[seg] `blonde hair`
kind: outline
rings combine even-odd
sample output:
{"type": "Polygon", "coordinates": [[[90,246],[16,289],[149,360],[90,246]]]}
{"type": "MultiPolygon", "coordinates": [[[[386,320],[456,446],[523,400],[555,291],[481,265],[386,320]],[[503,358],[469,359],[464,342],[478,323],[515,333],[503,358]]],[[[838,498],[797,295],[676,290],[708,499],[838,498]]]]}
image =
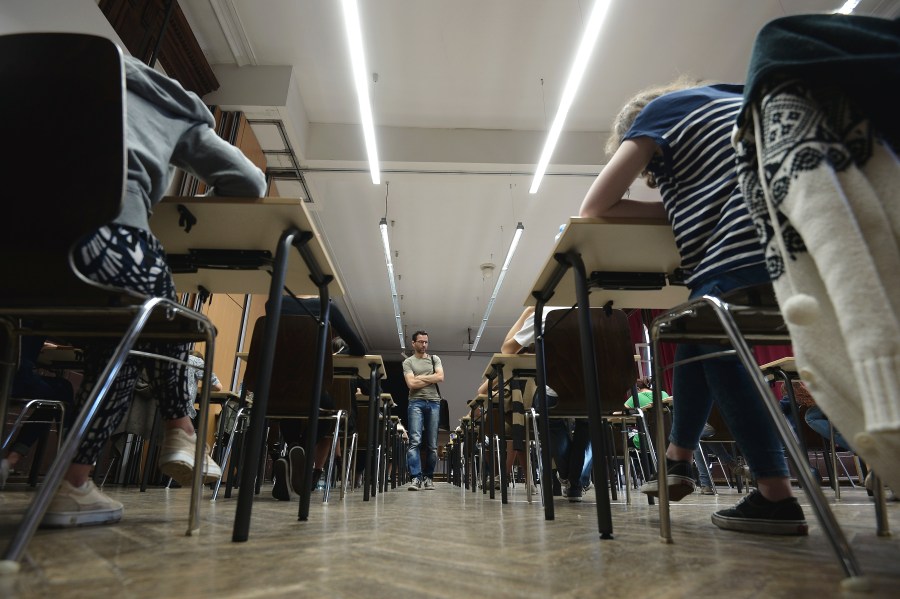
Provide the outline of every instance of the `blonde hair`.
{"type": "MultiPolygon", "coordinates": [[[[611,157],[621,144],[625,135],[631,127],[639,113],[653,100],[668,93],[697,86],[703,84],[700,80],[684,75],[669,83],[645,89],[639,92],[628,101],[619,112],[612,124],[612,132],[606,143],[606,154],[611,157]]],[[[648,186],[652,188],[656,187],[656,181],[652,174],[645,170],[639,175],[645,178],[648,186]]]]}

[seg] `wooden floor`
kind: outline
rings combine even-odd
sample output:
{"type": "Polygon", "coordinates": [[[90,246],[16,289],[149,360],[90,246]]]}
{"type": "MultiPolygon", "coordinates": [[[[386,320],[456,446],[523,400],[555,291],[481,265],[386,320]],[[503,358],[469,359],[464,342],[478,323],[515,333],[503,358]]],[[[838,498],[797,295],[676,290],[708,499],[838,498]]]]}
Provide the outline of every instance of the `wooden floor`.
{"type": "MultiPolygon", "coordinates": [[[[19,575],[0,580],[0,597],[108,597],[410,597],[778,597],[822,599],[841,595],[842,568],[808,507],[809,537],[785,538],[721,531],[710,523],[710,513],[737,501],[739,493],[725,489],[716,497],[693,495],[672,506],[674,544],[661,543],[658,534],[658,508],[636,493],[629,506],[621,497],[613,506],[615,539],[598,539],[594,493],[589,491],[583,504],[557,502],[556,520],[545,521],[539,499],[529,506],[522,484],[512,492],[509,505],[438,481],[436,491],[409,492],[402,487],[365,502],[360,490],[324,506],[316,493],[308,522],[297,522],[297,504],[272,500],[269,483],[255,502],[249,542],[231,543],[236,498],[203,503],[201,536],[185,537],[189,490],[153,488],[142,494],[135,488],[107,488],[107,493],[125,503],[125,519],[116,525],[67,530],[40,530],[30,545],[19,575]]],[[[844,489],[840,503],[826,490],[834,510],[874,589],[866,597],[900,597],[900,537],[876,537],[873,505],[863,490],[844,489]]],[[[23,485],[13,485],[0,493],[0,538],[4,547],[32,492],[23,485]]],[[[900,503],[887,504],[894,528],[900,527],[900,503]]]]}

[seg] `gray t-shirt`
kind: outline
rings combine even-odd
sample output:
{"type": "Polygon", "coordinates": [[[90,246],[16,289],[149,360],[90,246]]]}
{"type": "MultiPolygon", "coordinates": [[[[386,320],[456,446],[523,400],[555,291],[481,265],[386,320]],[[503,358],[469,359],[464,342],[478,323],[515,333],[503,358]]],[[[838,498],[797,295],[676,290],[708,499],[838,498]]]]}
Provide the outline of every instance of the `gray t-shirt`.
{"type": "MultiPolygon", "coordinates": [[[[425,358],[418,358],[414,355],[404,359],[403,366],[404,378],[409,372],[415,376],[429,374],[431,374],[442,368],[441,360],[438,356],[430,355],[425,358]]],[[[431,401],[438,401],[441,399],[436,385],[432,384],[420,389],[409,391],[409,399],[423,399],[431,401]]]]}

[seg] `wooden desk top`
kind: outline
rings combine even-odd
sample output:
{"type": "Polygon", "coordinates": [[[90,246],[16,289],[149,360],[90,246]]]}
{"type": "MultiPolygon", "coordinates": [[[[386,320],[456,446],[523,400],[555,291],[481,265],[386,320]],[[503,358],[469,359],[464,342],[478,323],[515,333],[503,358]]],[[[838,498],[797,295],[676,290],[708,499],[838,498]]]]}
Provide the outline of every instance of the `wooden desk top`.
{"type": "Polygon", "coordinates": [[[797,373],[797,367],[794,357],[785,357],[774,361],[764,364],[759,367],[763,370],[766,370],[772,368],[779,368],[790,373],[797,373]]]}
{"type": "MultiPolygon", "coordinates": [[[[553,255],[571,250],[581,254],[588,276],[594,271],[672,274],[681,262],[669,223],[633,219],[611,218],[604,219],[572,217],[547,259],[531,290],[545,289],[558,263],[553,255]]],[[[687,287],[667,285],[661,289],[645,290],[591,289],[590,300],[592,306],[601,306],[612,299],[614,308],[670,308],[687,300],[689,293],[687,287]]],[[[573,269],[569,269],[558,285],[549,303],[558,306],[570,306],[576,303],[573,269]]],[[[529,291],[524,305],[534,305],[536,301],[529,291]]]]}
{"type": "Polygon", "coordinates": [[[536,358],[534,354],[509,354],[495,353],[483,374],[484,379],[494,374],[494,366],[502,364],[504,381],[509,381],[517,374],[533,378],[536,370],[536,358]],[[529,371],[530,375],[525,373],[515,371],[529,371]]]}
{"type": "MultiPolygon", "coordinates": [[[[321,236],[311,221],[302,200],[293,198],[166,197],[154,209],[150,221],[151,230],[161,242],[169,255],[188,254],[190,250],[269,250],[273,259],[282,232],[292,227],[313,233],[313,237],[307,244],[323,273],[335,277],[328,289],[332,297],[343,295],[344,290],[321,240],[321,236]],[[178,205],[184,205],[197,220],[188,234],[179,223],[178,205]]],[[[202,268],[195,273],[177,273],[173,278],[178,291],[195,292],[200,284],[211,292],[268,294],[272,277],[264,270],[241,270],[202,268]]],[[[286,284],[295,294],[318,294],[318,289],[310,279],[307,267],[295,250],[289,257],[286,284]]]]}
{"type": "Polygon", "coordinates": [[[240,400],[240,396],[232,391],[213,391],[209,394],[211,402],[224,403],[230,400],[238,401],[240,400]]]}
{"type": "Polygon", "coordinates": [[[343,354],[335,354],[332,358],[335,378],[352,378],[357,377],[369,379],[371,375],[371,364],[376,363],[379,368],[379,379],[386,379],[386,375],[382,355],[376,355],[354,356],[343,354]],[[347,372],[338,373],[338,368],[347,372]],[[355,373],[349,374],[351,370],[355,373]]]}

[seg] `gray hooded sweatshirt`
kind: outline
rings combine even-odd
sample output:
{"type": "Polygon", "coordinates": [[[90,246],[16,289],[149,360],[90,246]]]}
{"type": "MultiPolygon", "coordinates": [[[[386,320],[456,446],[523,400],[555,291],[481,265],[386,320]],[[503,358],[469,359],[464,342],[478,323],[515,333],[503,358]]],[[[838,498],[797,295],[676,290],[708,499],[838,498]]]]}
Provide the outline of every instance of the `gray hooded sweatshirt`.
{"type": "Polygon", "coordinates": [[[148,220],[153,206],[159,202],[168,188],[176,166],[199,178],[212,187],[211,194],[220,196],[261,197],[266,193],[265,175],[241,151],[218,136],[214,130],[214,117],[196,94],[186,90],[176,81],[167,77],[129,56],[124,56],[127,93],[127,118],[126,131],[127,153],[127,182],[122,211],[114,223],[149,230],[148,220]]]}

